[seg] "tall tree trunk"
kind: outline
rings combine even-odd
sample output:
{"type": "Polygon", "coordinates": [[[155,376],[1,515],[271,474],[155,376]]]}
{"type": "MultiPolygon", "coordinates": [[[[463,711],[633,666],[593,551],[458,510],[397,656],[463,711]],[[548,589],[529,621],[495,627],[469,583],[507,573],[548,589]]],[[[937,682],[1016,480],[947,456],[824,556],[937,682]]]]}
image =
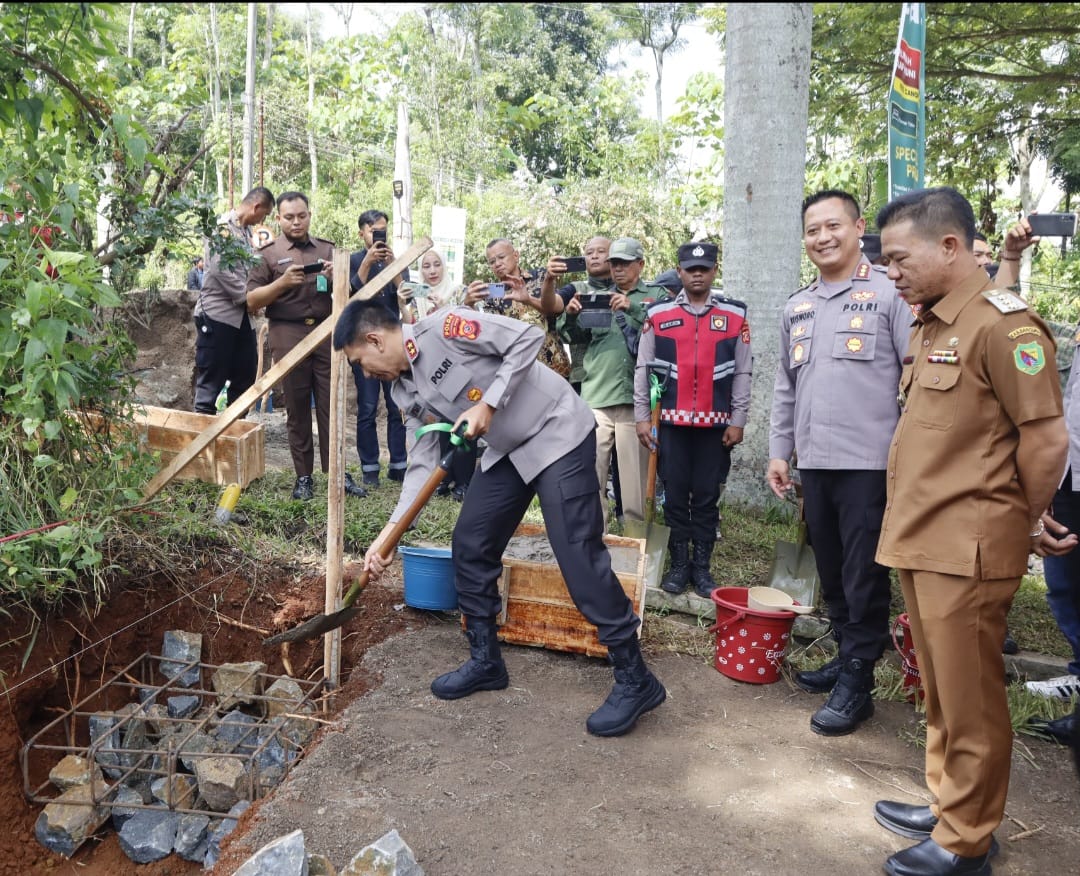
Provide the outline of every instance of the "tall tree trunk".
{"type": "Polygon", "coordinates": [[[264,70],[268,68],[272,57],[273,39],[273,29],[276,4],[269,2],[266,6],[266,19],[264,49],[262,64],[264,70]]]}
{"type": "Polygon", "coordinates": [[[408,110],[404,99],[399,99],[397,109],[397,125],[395,151],[394,179],[402,181],[402,196],[394,198],[393,217],[394,221],[393,232],[393,245],[395,252],[402,252],[413,245],[413,187],[412,183],[408,110]]]}
{"type": "Polygon", "coordinates": [[[307,136],[311,176],[310,195],[313,197],[317,188],[318,178],[318,159],[314,131],[315,89],[315,79],[313,63],[312,14],[311,3],[306,5],[306,25],[305,38],[308,81],[308,115],[307,136]]]}
{"type": "Polygon", "coordinates": [[[130,59],[134,57],[134,41],[136,13],[137,4],[131,3],[129,6],[128,33],[128,40],[126,57],[130,59]]]}
{"type": "Polygon", "coordinates": [[[248,3],[247,45],[246,50],[246,70],[244,100],[244,131],[242,153],[242,188],[245,195],[250,190],[253,184],[255,117],[255,84],[257,29],[257,19],[258,3],[248,3]]]}
{"type": "Polygon", "coordinates": [[[812,19],[811,4],[728,4],[725,73],[725,146],[723,282],[727,295],[747,302],[754,341],[754,368],[750,414],[744,442],[737,454],[726,495],[762,507],[769,493],[763,481],[768,461],[768,427],[778,355],[779,320],[785,300],[797,287],[801,247],[800,207],[804,184],[812,19]]]}
{"type": "MultiPolygon", "coordinates": [[[[217,4],[209,3],[210,28],[207,36],[209,53],[211,60],[209,75],[211,100],[211,111],[215,129],[220,133],[222,116],[221,95],[221,58],[217,19],[217,4]]],[[[220,204],[225,198],[225,174],[220,160],[214,160],[217,186],[217,197],[220,204]]]]}

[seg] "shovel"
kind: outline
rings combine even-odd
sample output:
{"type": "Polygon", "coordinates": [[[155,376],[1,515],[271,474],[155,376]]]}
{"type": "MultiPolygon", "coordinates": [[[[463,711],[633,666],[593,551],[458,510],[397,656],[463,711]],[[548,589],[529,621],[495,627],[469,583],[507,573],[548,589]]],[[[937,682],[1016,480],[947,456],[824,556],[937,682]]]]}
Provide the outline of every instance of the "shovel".
{"type": "MultiPolygon", "coordinates": [[[[316,638],[343,625],[358,613],[361,607],[354,605],[359,593],[367,586],[370,576],[368,570],[364,570],[351,586],[342,600],[340,610],[330,614],[320,614],[291,629],[264,639],[263,644],[267,646],[316,638]]],[[[462,423],[456,432],[451,434],[452,445],[422,487],[414,500],[389,533],[381,555],[385,563],[389,562],[399,541],[448,473],[453,455],[462,443],[461,436],[468,427],[468,423],[462,423]]]]}
{"type": "Polygon", "coordinates": [[[797,538],[795,543],[781,540],[776,543],[773,562],[768,581],[768,586],[783,591],[802,605],[814,606],[818,580],[818,574],[813,550],[807,543],[807,528],[805,520],[800,513],[797,538]]]}
{"type": "MultiPolygon", "coordinates": [[[[644,521],[629,519],[624,522],[624,535],[631,538],[644,539],[647,560],[646,585],[656,588],[665,562],[671,529],[655,522],[655,500],[658,454],[655,445],[649,456],[647,474],[644,521]]],[[[651,429],[654,445],[657,437],[660,414],[659,400],[666,386],[671,368],[670,363],[653,360],[646,365],[650,370],[651,429]],[[662,380],[657,373],[663,374],[662,380]]]]}

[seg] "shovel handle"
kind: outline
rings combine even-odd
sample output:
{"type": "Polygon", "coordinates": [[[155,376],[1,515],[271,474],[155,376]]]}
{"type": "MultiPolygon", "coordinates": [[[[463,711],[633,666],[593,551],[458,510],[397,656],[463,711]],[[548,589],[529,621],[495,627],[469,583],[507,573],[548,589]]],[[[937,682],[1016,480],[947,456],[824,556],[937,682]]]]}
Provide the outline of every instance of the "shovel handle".
{"type": "Polygon", "coordinates": [[[658,456],[658,452],[656,444],[660,417],[660,409],[657,404],[651,411],[651,431],[654,446],[650,453],[648,462],[645,501],[645,520],[647,524],[652,523],[655,518],[655,503],[658,456]]]}

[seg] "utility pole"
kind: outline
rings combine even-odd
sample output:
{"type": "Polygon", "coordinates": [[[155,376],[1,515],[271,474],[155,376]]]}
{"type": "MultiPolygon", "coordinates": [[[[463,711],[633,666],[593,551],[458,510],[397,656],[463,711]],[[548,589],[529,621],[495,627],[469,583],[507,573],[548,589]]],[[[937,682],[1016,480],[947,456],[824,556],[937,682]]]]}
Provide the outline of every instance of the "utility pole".
{"type": "Polygon", "coordinates": [[[412,208],[413,204],[413,187],[411,177],[411,168],[409,126],[409,119],[405,100],[399,100],[397,108],[397,124],[393,190],[394,194],[393,217],[393,245],[395,252],[403,251],[412,245],[413,237],[412,208]]]}
{"type": "Polygon", "coordinates": [[[265,179],[264,156],[265,150],[265,125],[264,102],[260,96],[259,101],[259,185],[265,185],[265,179]]]}
{"type": "Polygon", "coordinates": [[[256,50],[256,28],[258,4],[248,3],[248,14],[247,43],[245,89],[243,101],[244,105],[244,121],[242,187],[245,194],[252,189],[254,153],[254,130],[256,50]]]}

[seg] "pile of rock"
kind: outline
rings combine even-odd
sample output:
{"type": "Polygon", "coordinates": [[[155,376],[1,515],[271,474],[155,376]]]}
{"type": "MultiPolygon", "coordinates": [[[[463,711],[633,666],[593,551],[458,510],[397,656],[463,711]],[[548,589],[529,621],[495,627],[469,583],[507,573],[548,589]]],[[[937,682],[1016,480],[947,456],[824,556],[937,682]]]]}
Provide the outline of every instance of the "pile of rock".
{"type": "Polygon", "coordinates": [[[316,728],[313,697],[322,687],[266,674],[266,665],[257,661],[216,666],[200,663],[201,635],[181,631],[166,632],[162,658],[148,657],[165,681],[157,685],[136,685],[115,679],[103,687],[102,702],[114,699],[120,686],[139,698],[116,710],[70,711],[73,724],[85,723],[89,746],[65,749],[66,755],[49,773],[50,782],[60,793],[46,805],[36,824],[36,837],[48,848],[67,857],[111,819],[125,853],[136,863],[148,863],[175,853],[209,867],[217,860],[219,844],[246,808],[277,785],[300,755],[316,728]],[[202,687],[203,676],[209,677],[210,688],[202,687]]]}
{"type": "Polygon", "coordinates": [[[248,859],[234,872],[233,876],[425,876],[412,851],[396,830],[392,830],[375,842],[365,847],[352,858],[341,871],[337,871],[327,857],[306,850],[303,832],[298,829],[267,844],[248,859]]]}

